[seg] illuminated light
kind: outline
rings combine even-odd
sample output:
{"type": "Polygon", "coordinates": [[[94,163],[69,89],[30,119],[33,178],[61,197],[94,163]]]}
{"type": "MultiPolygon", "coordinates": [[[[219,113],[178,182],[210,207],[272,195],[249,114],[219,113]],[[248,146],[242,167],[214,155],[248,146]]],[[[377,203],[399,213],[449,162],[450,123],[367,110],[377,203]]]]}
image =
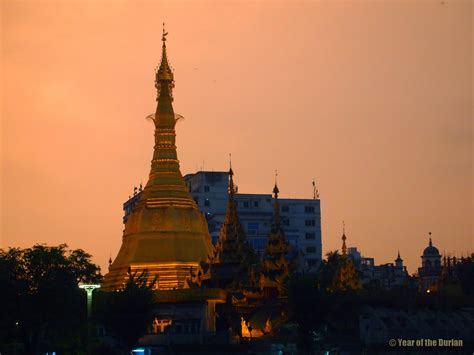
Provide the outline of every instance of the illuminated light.
{"type": "Polygon", "coordinates": [[[141,348],[136,348],[138,349],[134,349],[133,348],[132,353],[145,353],[145,349],[141,348]]]}
{"type": "Polygon", "coordinates": [[[95,289],[100,288],[100,285],[96,284],[82,284],[78,287],[85,290],[87,294],[87,313],[89,319],[91,314],[92,300],[92,294],[95,289]]]}
{"type": "Polygon", "coordinates": [[[430,290],[428,288],[426,292],[429,293],[430,293],[430,290]]]}
{"type": "Polygon", "coordinates": [[[90,289],[93,290],[97,288],[100,288],[100,285],[96,284],[83,284],[79,285],[79,288],[87,290],[86,291],[90,289]]]}

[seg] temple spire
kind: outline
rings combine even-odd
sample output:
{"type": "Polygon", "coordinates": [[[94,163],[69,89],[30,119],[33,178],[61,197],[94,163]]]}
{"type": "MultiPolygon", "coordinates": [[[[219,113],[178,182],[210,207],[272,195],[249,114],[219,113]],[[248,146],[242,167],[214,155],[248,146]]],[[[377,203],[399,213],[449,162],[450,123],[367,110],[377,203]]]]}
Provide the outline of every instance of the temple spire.
{"type": "Polygon", "coordinates": [[[215,249],[215,255],[214,260],[223,263],[227,263],[232,262],[241,263],[249,258],[253,252],[253,251],[248,250],[249,248],[246,238],[245,232],[238,216],[236,203],[234,200],[234,195],[236,191],[233,179],[234,174],[230,163],[229,173],[228,194],[228,200],[225,219],[221,227],[219,235],[219,239],[215,249]]]}
{"type": "Polygon", "coordinates": [[[162,56],[160,65],[156,73],[156,80],[157,88],[159,91],[158,83],[165,81],[172,82],[174,81],[174,76],[168,61],[167,54],[166,41],[166,37],[169,33],[165,31],[165,25],[163,22],[162,45],[162,56]]]}
{"type": "Polygon", "coordinates": [[[233,177],[234,173],[232,169],[232,166],[231,155],[229,152],[229,179],[228,192],[229,196],[228,196],[230,201],[233,201],[234,197],[234,195],[237,191],[237,189],[235,185],[234,184],[233,177]]]}
{"type": "Polygon", "coordinates": [[[273,219],[262,261],[262,276],[260,282],[262,288],[274,296],[284,291],[284,280],[288,277],[290,270],[290,263],[287,257],[290,250],[284,231],[281,224],[280,211],[278,196],[279,191],[276,180],[277,174],[275,171],[275,185],[273,190],[274,196],[274,208],[273,219]]]}
{"type": "Polygon", "coordinates": [[[342,242],[343,240],[342,249],[342,255],[347,255],[347,251],[346,242],[347,237],[345,235],[345,223],[343,220],[343,229],[342,242]]]}
{"type": "Polygon", "coordinates": [[[431,235],[433,233],[429,232],[429,246],[431,247],[432,246],[432,242],[431,235]]]}
{"type": "Polygon", "coordinates": [[[165,30],[163,22],[162,45],[162,56],[160,65],[156,71],[155,80],[155,86],[157,90],[157,101],[158,103],[155,115],[155,125],[157,128],[174,129],[176,120],[172,105],[173,99],[172,91],[174,87],[174,76],[168,61],[166,43],[168,33],[165,30]]]}
{"type": "Polygon", "coordinates": [[[400,253],[398,250],[397,259],[395,260],[396,264],[400,264],[400,266],[403,261],[403,259],[401,259],[400,253]]]}

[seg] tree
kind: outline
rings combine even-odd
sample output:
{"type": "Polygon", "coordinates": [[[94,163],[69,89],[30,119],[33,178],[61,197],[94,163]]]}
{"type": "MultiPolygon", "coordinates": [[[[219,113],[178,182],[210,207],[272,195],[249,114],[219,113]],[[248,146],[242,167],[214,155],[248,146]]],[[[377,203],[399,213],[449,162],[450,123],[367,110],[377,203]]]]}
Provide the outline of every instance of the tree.
{"type": "Polygon", "coordinates": [[[128,273],[128,278],[123,288],[114,292],[98,292],[96,296],[98,300],[98,309],[99,319],[115,337],[121,350],[128,352],[135,346],[139,338],[145,334],[152,321],[153,317],[154,296],[153,289],[156,280],[149,281],[147,269],[140,273],[132,272],[129,268],[128,273]]]}
{"type": "Polygon", "coordinates": [[[28,249],[12,248],[6,250],[0,249],[0,282],[6,287],[0,294],[0,301],[2,305],[0,328],[0,342],[5,343],[14,341],[23,343],[25,353],[34,354],[40,350],[61,350],[74,349],[81,346],[81,331],[85,321],[85,298],[82,292],[78,288],[78,281],[97,282],[101,279],[100,268],[89,261],[92,256],[81,250],[68,250],[66,244],[56,246],[36,245],[28,249]]]}
{"type": "Polygon", "coordinates": [[[466,258],[462,258],[460,262],[455,266],[456,270],[455,271],[460,283],[461,287],[463,291],[466,295],[474,295],[474,283],[471,281],[474,280],[474,253],[466,258]]]}

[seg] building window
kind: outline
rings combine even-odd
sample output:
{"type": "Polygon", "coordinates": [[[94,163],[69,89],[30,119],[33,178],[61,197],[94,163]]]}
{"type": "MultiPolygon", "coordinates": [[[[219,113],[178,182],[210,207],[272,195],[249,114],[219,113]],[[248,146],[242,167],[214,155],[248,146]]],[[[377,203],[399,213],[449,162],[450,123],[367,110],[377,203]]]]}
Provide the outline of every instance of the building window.
{"type": "Polygon", "coordinates": [[[290,245],[296,248],[298,248],[298,235],[287,235],[287,239],[290,245]]]}
{"type": "Polygon", "coordinates": [[[306,252],[309,253],[316,253],[316,247],[306,247],[306,252]]]}
{"type": "Polygon", "coordinates": [[[287,205],[285,205],[281,207],[281,210],[283,213],[287,212],[285,213],[289,212],[289,206],[287,205]]]}
{"type": "Polygon", "coordinates": [[[204,206],[209,207],[210,206],[210,202],[209,199],[205,199],[204,204],[204,206]]]}
{"type": "Polygon", "coordinates": [[[255,222],[253,223],[248,223],[248,227],[247,231],[248,235],[257,235],[259,230],[259,223],[255,223],[255,222]]]}
{"type": "Polygon", "coordinates": [[[289,219],[284,219],[283,221],[283,225],[288,226],[290,225],[290,223],[289,219]]]}
{"type": "Polygon", "coordinates": [[[259,202],[258,201],[254,201],[254,207],[259,207],[259,202]]]}
{"type": "Polygon", "coordinates": [[[315,213],[315,207],[313,206],[305,206],[305,213],[315,213]]]}
{"type": "Polygon", "coordinates": [[[308,240],[314,240],[315,238],[315,233],[310,232],[306,232],[308,233],[305,233],[305,239],[308,240]]]}
{"type": "Polygon", "coordinates": [[[210,187],[207,185],[205,185],[204,188],[204,192],[209,192],[210,191],[210,187]]]}
{"type": "Polygon", "coordinates": [[[313,219],[308,219],[310,220],[305,220],[305,226],[315,226],[315,220],[313,219]]]}
{"type": "Polygon", "coordinates": [[[244,201],[243,203],[243,207],[245,208],[249,208],[249,202],[248,201],[244,201]]]}

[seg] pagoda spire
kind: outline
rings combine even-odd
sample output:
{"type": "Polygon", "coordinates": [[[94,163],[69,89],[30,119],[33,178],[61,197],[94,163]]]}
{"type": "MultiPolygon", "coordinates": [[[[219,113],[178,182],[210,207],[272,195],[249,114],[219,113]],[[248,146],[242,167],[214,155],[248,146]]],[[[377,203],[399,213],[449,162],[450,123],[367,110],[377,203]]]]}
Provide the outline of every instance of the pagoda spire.
{"type": "Polygon", "coordinates": [[[283,289],[283,281],[288,277],[290,270],[290,263],[288,259],[290,248],[281,224],[280,210],[278,198],[279,191],[276,180],[277,172],[275,175],[275,185],[273,190],[274,196],[274,210],[272,223],[270,232],[268,236],[267,244],[263,255],[262,266],[261,287],[268,290],[272,289],[273,296],[276,289],[279,294],[283,289]]]}
{"type": "Polygon", "coordinates": [[[166,41],[166,37],[169,33],[165,31],[165,25],[163,22],[162,45],[162,54],[161,61],[160,65],[156,71],[155,82],[155,86],[157,90],[157,100],[158,102],[162,89],[162,84],[166,84],[167,88],[168,88],[168,92],[164,93],[166,97],[169,93],[172,101],[172,90],[174,87],[174,76],[168,61],[167,54],[166,41]]]}
{"type": "Polygon", "coordinates": [[[155,142],[152,162],[148,181],[143,191],[141,202],[146,203],[148,207],[180,206],[180,207],[197,209],[197,205],[189,193],[188,189],[180,172],[179,161],[177,157],[176,138],[176,130],[175,132],[176,119],[172,103],[173,102],[172,91],[174,87],[174,76],[168,61],[166,41],[168,33],[166,31],[163,23],[162,44],[162,53],[161,62],[155,74],[155,86],[157,90],[157,105],[155,115],[153,119],[155,126],[155,142]]]}
{"type": "Polygon", "coordinates": [[[219,234],[219,239],[215,249],[215,260],[219,262],[233,262],[240,263],[247,259],[253,251],[249,250],[244,229],[241,223],[237,212],[237,208],[234,196],[236,192],[236,188],[234,184],[233,177],[234,173],[230,162],[229,172],[228,193],[228,199],[225,219],[219,234]]]}
{"type": "Polygon", "coordinates": [[[278,174],[276,170],[275,171],[275,184],[273,189],[274,199],[274,208],[273,219],[272,224],[276,226],[275,227],[279,228],[281,227],[281,223],[280,208],[278,198],[279,191],[277,183],[277,178],[278,174]]]}
{"type": "Polygon", "coordinates": [[[345,256],[347,255],[347,251],[346,240],[347,238],[345,234],[345,223],[343,220],[343,229],[342,242],[343,240],[342,249],[342,255],[345,256]]]}
{"type": "Polygon", "coordinates": [[[233,178],[234,173],[232,169],[231,153],[230,155],[229,153],[229,179],[228,192],[228,196],[229,200],[233,201],[234,200],[234,196],[237,191],[237,187],[234,185],[233,178]]]}

